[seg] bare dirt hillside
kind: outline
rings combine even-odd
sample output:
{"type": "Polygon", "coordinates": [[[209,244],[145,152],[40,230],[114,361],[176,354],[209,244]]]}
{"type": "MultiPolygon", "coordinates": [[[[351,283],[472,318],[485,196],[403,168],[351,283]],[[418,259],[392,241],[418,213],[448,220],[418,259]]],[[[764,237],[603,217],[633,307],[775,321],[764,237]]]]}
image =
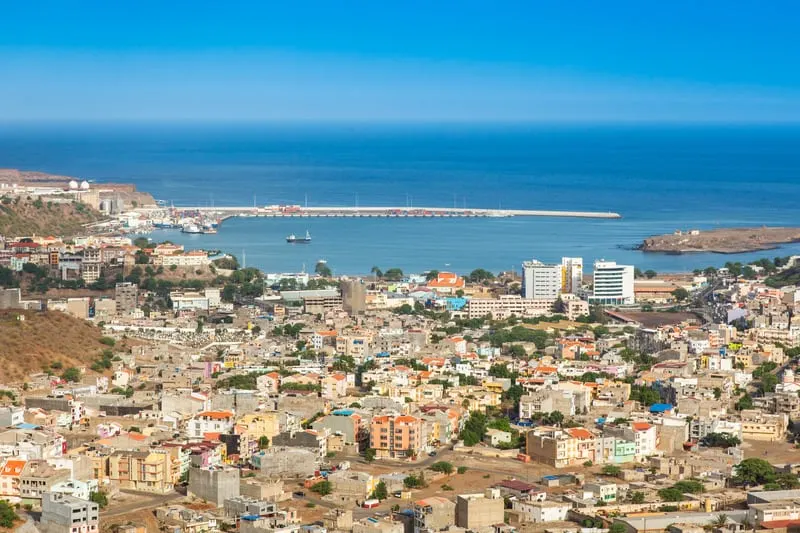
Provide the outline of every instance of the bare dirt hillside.
{"type": "Polygon", "coordinates": [[[70,236],[86,233],[84,226],[89,223],[94,222],[102,218],[100,213],[83,204],[69,203],[59,204],[32,200],[3,198],[0,201],[0,235],[15,236],[30,236],[34,235],[43,236],[70,236]]]}
{"type": "Polygon", "coordinates": [[[0,382],[11,383],[23,381],[30,374],[40,372],[55,362],[60,362],[62,368],[90,366],[107,346],[99,342],[102,335],[101,330],[92,324],[57,311],[41,312],[10,310],[2,310],[0,316],[0,382]]]}

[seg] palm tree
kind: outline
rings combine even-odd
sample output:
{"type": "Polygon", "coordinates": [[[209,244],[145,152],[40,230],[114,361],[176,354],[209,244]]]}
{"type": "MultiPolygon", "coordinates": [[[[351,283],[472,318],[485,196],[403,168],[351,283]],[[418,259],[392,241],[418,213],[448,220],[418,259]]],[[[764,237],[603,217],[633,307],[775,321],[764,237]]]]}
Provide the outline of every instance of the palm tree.
{"type": "Polygon", "coordinates": [[[374,275],[376,279],[378,279],[382,278],[383,274],[381,270],[378,266],[373,266],[370,272],[374,275]]]}
{"type": "Polygon", "coordinates": [[[709,524],[710,527],[714,529],[722,529],[728,524],[729,516],[723,513],[716,516],[709,524]]]}

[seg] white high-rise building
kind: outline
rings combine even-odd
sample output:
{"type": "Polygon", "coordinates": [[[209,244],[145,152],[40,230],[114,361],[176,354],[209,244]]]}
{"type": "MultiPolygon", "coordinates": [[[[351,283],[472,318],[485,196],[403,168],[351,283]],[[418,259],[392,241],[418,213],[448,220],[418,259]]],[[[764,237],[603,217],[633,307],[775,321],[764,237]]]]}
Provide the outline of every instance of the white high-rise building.
{"type": "Polygon", "coordinates": [[[549,300],[556,300],[561,292],[562,282],[562,270],[561,265],[549,265],[535,260],[523,262],[523,284],[522,282],[523,296],[526,299],[549,300]]]}
{"type": "Polygon", "coordinates": [[[634,284],[634,267],[629,265],[619,265],[614,262],[600,260],[594,262],[593,279],[593,290],[592,295],[589,299],[590,303],[600,305],[623,305],[635,303],[634,284]]]}
{"type": "Polygon", "coordinates": [[[564,293],[577,294],[582,285],[583,275],[583,259],[579,257],[569,258],[571,257],[562,257],[562,283],[561,292],[564,293]]]}

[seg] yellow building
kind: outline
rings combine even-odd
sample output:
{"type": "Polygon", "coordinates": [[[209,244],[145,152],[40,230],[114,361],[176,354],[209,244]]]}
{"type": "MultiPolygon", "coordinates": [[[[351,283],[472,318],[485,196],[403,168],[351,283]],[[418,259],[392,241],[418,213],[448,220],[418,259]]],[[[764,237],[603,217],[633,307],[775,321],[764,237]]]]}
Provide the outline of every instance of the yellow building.
{"type": "Polygon", "coordinates": [[[164,494],[174,491],[173,479],[173,458],[168,452],[118,451],[108,457],[107,468],[108,477],[112,482],[116,482],[121,489],[164,494]]]}

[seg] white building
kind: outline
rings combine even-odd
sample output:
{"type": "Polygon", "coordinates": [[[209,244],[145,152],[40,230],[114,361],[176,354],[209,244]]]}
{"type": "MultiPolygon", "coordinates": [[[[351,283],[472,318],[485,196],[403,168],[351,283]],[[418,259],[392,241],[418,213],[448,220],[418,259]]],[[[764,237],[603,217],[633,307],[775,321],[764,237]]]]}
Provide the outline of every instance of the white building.
{"type": "Polygon", "coordinates": [[[512,503],[512,509],[522,514],[526,517],[526,521],[536,523],[566,521],[568,512],[571,508],[571,504],[559,502],[537,501],[524,501],[514,500],[512,503]]]}
{"type": "Polygon", "coordinates": [[[188,437],[194,439],[204,439],[206,433],[229,433],[233,427],[235,421],[233,413],[229,411],[206,411],[197,414],[190,422],[187,428],[188,437]]]}
{"type": "Polygon", "coordinates": [[[523,280],[522,284],[523,296],[526,299],[551,300],[557,299],[562,289],[562,265],[548,265],[535,260],[524,262],[522,266],[523,272],[523,280]]]}
{"type": "Polygon", "coordinates": [[[561,292],[564,293],[577,294],[582,285],[583,275],[583,259],[579,257],[569,258],[571,257],[562,257],[562,281],[561,292]]]}
{"type": "Polygon", "coordinates": [[[629,265],[618,265],[614,262],[602,261],[594,262],[593,281],[593,292],[589,299],[590,303],[601,305],[626,305],[635,303],[634,286],[634,267],[629,265]]]}

